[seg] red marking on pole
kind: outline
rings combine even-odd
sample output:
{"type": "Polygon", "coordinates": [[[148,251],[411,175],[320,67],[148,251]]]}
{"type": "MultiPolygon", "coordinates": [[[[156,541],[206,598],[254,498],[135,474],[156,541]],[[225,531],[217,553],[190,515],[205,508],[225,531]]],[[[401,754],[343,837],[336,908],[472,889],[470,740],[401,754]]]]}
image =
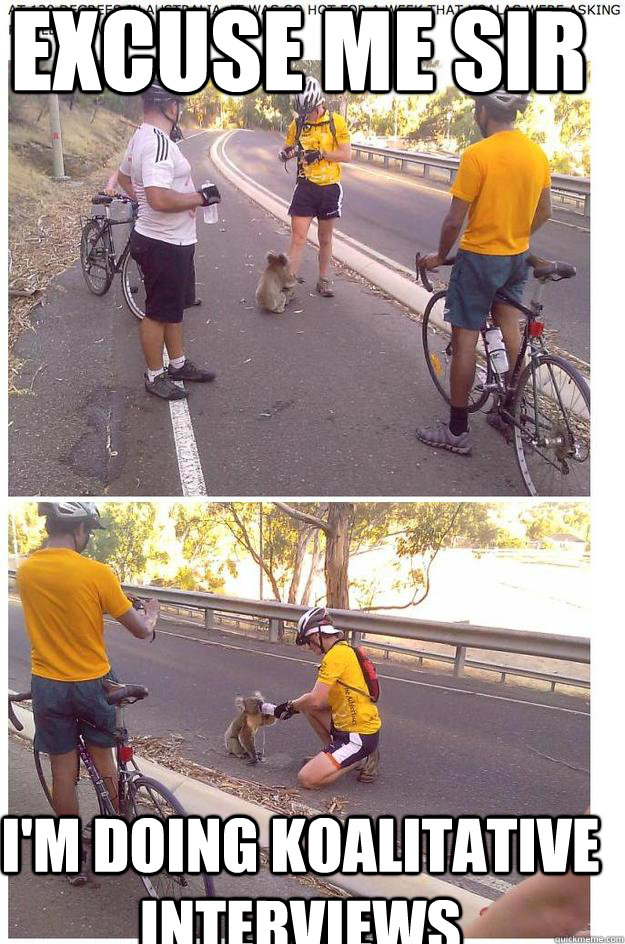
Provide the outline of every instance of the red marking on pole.
{"type": "Polygon", "coordinates": [[[53,132],[52,138],[53,136],[53,140],[57,140],[60,138],[60,134],[57,132],[53,132]]]}

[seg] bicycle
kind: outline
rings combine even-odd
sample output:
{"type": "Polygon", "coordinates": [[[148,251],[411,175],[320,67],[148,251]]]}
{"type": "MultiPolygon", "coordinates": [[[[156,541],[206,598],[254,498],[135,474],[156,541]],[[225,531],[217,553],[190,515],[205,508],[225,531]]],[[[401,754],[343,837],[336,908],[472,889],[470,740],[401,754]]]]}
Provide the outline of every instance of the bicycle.
{"type": "Polygon", "coordinates": [[[104,214],[81,219],[82,224],[80,258],[84,278],[88,288],[93,294],[101,296],[107,293],[113,281],[115,274],[120,273],[124,298],[132,314],[141,321],[145,316],[145,292],[143,275],[139,267],[130,254],[130,237],[137,217],[138,203],[125,195],[111,195],[100,193],[92,197],[91,204],[96,207],[104,207],[104,214]],[[131,224],[128,239],[121,253],[117,256],[113,234],[113,226],[131,224]],[[116,220],[111,218],[110,209],[113,199],[131,207],[131,220],[116,220]]]}
{"type": "MultiPolygon", "coordinates": [[[[576,367],[560,355],[550,353],[545,343],[542,298],[546,282],[571,278],[576,275],[576,268],[569,263],[544,260],[530,255],[527,263],[533,270],[536,285],[528,308],[501,290],[496,297],[515,308],[524,318],[521,348],[513,369],[505,374],[498,373],[487,340],[487,331],[495,325],[489,312],[480,332],[477,355],[478,363],[468,403],[469,413],[480,411],[492,396],[498,424],[508,442],[513,441],[518,464],[527,492],[534,496],[588,495],[590,482],[590,390],[587,381],[576,367]]],[[[427,366],[435,386],[445,401],[450,404],[449,378],[452,350],[452,342],[442,327],[446,290],[434,291],[418,253],[416,259],[416,277],[432,295],[423,313],[422,338],[427,366]]],[[[442,264],[451,266],[456,259],[450,257],[442,264]]]]}
{"type": "MultiPolygon", "coordinates": [[[[124,720],[124,707],[148,697],[148,689],[139,685],[118,683],[106,680],[107,702],[116,708],[116,730],[117,792],[119,813],[115,808],[105,784],[96,767],[82,734],[80,735],[77,749],[76,780],[81,810],[87,807],[90,793],[93,807],[93,787],[97,804],[96,813],[105,816],[121,816],[129,822],[146,815],[166,819],[171,816],[186,817],[187,813],[173,794],[163,785],[152,778],[143,775],[135,759],[124,720]],[[81,773],[81,762],[85,772],[81,773]]],[[[139,876],[149,896],[156,899],[213,898],[215,893],[212,877],[205,873],[191,875],[165,872],[139,876]]],[[[35,767],[46,799],[52,808],[52,781],[49,757],[33,745],[35,767]]],[[[8,695],[9,718],[17,731],[22,731],[23,725],[14,713],[13,704],[31,699],[31,692],[8,695]]]]}

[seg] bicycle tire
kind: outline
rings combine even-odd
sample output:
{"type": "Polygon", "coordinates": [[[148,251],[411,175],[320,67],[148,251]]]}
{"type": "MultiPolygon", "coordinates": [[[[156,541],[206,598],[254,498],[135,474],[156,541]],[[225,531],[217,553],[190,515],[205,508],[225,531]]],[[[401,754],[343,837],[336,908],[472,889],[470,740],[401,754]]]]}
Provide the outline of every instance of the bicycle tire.
{"type": "MultiPolygon", "coordinates": [[[[140,776],[133,779],[128,786],[128,807],[125,812],[126,818],[130,821],[138,816],[157,816],[163,819],[173,815],[184,817],[188,815],[174,795],[165,787],[157,781],[148,777],[140,776]]],[[[197,875],[179,874],[173,875],[164,871],[150,876],[139,875],[150,897],[159,899],[164,898],[174,898],[178,900],[185,898],[214,898],[215,894],[213,877],[203,872],[197,875]]]]}
{"type": "MultiPolygon", "coordinates": [[[[111,811],[104,809],[101,801],[85,768],[80,765],[79,756],[77,751],[76,756],[76,781],[80,814],[85,818],[99,812],[100,815],[106,815],[111,811]],[[94,807],[93,796],[97,799],[98,810],[89,811],[89,807],[94,807]]],[[[45,796],[50,806],[54,810],[52,795],[52,780],[50,766],[49,755],[44,752],[40,752],[34,749],[34,761],[37,774],[45,796]]]]}
{"type": "Polygon", "coordinates": [[[528,493],[533,496],[548,496],[585,495],[590,493],[590,389],[583,375],[570,363],[558,355],[544,354],[524,367],[517,383],[512,403],[515,451],[521,475],[528,493]],[[547,473],[553,485],[548,487],[547,473]],[[541,438],[547,441],[543,444],[539,443],[541,438]],[[538,406],[533,405],[536,398],[538,406]]]}
{"type": "Polygon", "coordinates": [[[108,292],[114,277],[114,273],[111,258],[110,232],[96,220],[88,220],[83,227],[81,235],[80,258],[83,275],[88,288],[93,294],[101,296],[108,292]],[[98,276],[97,272],[103,273],[98,276]]]}
{"type": "MultiPolygon", "coordinates": [[[[451,361],[451,340],[439,325],[429,325],[433,310],[447,295],[446,289],[433,294],[429,300],[424,311],[422,326],[422,340],[426,364],[437,391],[449,406],[451,402],[449,388],[449,376],[451,361]]],[[[474,385],[469,395],[468,408],[469,413],[477,412],[485,405],[491,393],[488,389],[482,389],[484,385],[492,382],[492,373],[489,360],[483,354],[484,366],[477,369],[474,385]]]]}
{"type": "Polygon", "coordinates": [[[140,269],[136,262],[128,252],[125,257],[121,269],[121,273],[122,291],[127,305],[132,314],[139,320],[143,320],[145,316],[145,298],[144,279],[140,269]]]}

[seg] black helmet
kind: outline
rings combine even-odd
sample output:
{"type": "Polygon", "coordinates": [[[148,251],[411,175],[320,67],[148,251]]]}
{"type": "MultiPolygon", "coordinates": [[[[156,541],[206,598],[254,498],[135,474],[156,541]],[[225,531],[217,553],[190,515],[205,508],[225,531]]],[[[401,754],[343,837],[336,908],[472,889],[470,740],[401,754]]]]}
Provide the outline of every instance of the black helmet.
{"type": "Polygon", "coordinates": [[[330,634],[337,634],[341,632],[333,626],[326,607],[314,607],[305,612],[298,622],[296,641],[296,646],[306,645],[308,636],[315,632],[330,634]]]}
{"type": "Polygon", "coordinates": [[[529,95],[525,93],[512,93],[508,92],[504,89],[498,89],[493,92],[480,95],[476,94],[471,96],[476,102],[485,106],[489,112],[495,119],[504,120],[512,120],[516,116],[517,112],[524,112],[529,103],[529,95]]]}
{"type": "Polygon", "coordinates": [[[66,522],[69,526],[85,523],[89,529],[104,529],[97,506],[92,502],[67,501],[63,502],[38,502],[38,514],[51,519],[56,522],[66,522]]]}
{"type": "Polygon", "coordinates": [[[152,84],[142,93],[144,104],[150,107],[158,109],[168,120],[172,120],[164,111],[165,107],[173,103],[178,105],[177,116],[173,123],[171,131],[169,136],[172,141],[176,142],[183,139],[183,135],[179,125],[179,123],[185,102],[185,96],[167,90],[158,80],[154,80],[152,84]]]}

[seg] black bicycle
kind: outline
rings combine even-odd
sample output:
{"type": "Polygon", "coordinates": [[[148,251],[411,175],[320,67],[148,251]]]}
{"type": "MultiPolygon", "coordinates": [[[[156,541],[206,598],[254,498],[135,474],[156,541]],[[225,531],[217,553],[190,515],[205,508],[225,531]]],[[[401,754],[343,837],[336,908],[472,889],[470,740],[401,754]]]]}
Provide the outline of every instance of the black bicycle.
{"type": "MultiPolygon", "coordinates": [[[[84,737],[80,735],[76,757],[76,782],[81,812],[106,816],[122,816],[130,822],[141,816],[149,815],[165,820],[172,816],[183,817],[188,816],[174,795],[163,785],[152,778],[143,775],[136,762],[124,720],[124,707],[147,697],[149,692],[144,686],[106,681],[107,702],[116,708],[116,744],[118,813],[114,806],[106,786],[87,747],[84,737]]],[[[159,873],[139,876],[149,896],[156,899],[172,899],[215,897],[213,878],[207,874],[170,873],[165,870],[159,873]]],[[[52,806],[52,780],[49,756],[34,748],[35,767],[47,801],[52,806]]],[[[31,699],[31,692],[9,695],[8,707],[10,720],[18,732],[24,728],[14,712],[13,704],[31,699]]]]}
{"type": "MultiPolygon", "coordinates": [[[[512,441],[522,478],[529,494],[535,496],[587,495],[590,491],[590,390],[587,380],[577,368],[563,357],[549,352],[545,342],[542,297],[546,282],[571,278],[576,275],[575,266],[565,262],[547,261],[532,255],[527,259],[537,283],[528,308],[502,291],[496,297],[513,307],[523,316],[521,349],[512,371],[498,372],[497,361],[488,345],[488,332],[494,325],[490,312],[481,330],[478,344],[476,373],[468,404],[469,412],[480,411],[492,397],[498,426],[508,441],[512,441]]],[[[423,314],[422,338],[427,366],[435,386],[446,402],[450,404],[449,379],[452,345],[443,317],[447,291],[442,290],[432,294],[423,314]]],[[[421,280],[427,291],[434,291],[418,253],[416,259],[417,281],[421,280]]],[[[451,265],[455,260],[449,257],[444,264],[451,265]]]]}
{"type": "Polygon", "coordinates": [[[95,211],[93,215],[81,220],[82,226],[80,258],[84,277],[90,292],[100,296],[106,294],[111,287],[115,274],[120,273],[124,298],[132,314],[140,320],[145,317],[145,306],[146,300],[143,273],[130,254],[130,238],[137,216],[138,204],[126,195],[111,195],[100,193],[92,197],[92,206],[101,209],[95,211]],[[121,251],[116,250],[113,227],[128,226],[128,237],[121,251]],[[131,211],[128,218],[118,220],[111,217],[111,206],[114,201],[131,211]]]}

